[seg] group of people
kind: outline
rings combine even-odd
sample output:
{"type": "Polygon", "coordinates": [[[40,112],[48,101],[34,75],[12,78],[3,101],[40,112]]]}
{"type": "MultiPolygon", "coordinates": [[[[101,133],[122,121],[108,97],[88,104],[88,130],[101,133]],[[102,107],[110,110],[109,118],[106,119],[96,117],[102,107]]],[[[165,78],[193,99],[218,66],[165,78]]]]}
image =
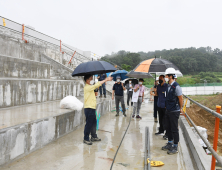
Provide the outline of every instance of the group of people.
{"type": "MultiPolygon", "coordinates": [[[[164,139],[168,139],[168,143],[162,147],[162,150],[166,150],[168,154],[174,154],[178,152],[177,148],[178,146],[179,139],[178,120],[181,112],[182,114],[183,112],[182,108],[183,104],[183,100],[181,87],[179,85],[175,80],[176,70],[172,68],[168,68],[165,72],[165,74],[159,76],[159,80],[155,82],[154,91],[154,121],[157,122],[157,111],[158,109],[159,125],[160,125],[159,130],[155,135],[163,135],[164,139]]],[[[108,81],[112,81],[113,77],[106,77],[106,75],[99,76],[99,80],[95,85],[92,75],[86,75],[84,78],[86,84],[84,88],[84,110],[86,118],[86,123],[84,131],[84,138],[83,142],[91,146],[93,142],[102,140],[97,137],[96,130],[96,98],[94,90],[102,86],[108,81]],[[91,133],[91,139],[88,138],[91,133]]],[[[116,109],[116,116],[120,116],[119,115],[120,110],[119,103],[121,103],[121,110],[126,118],[126,109],[124,101],[124,91],[127,90],[127,109],[131,104],[131,108],[133,105],[133,112],[132,117],[141,118],[141,116],[139,115],[142,103],[144,100],[144,96],[145,86],[143,86],[144,80],[139,78],[139,84],[133,84],[131,79],[129,83],[125,85],[121,82],[121,76],[116,76],[116,83],[113,85],[112,98],[113,101],[115,97],[116,109]]],[[[101,91],[100,96],[102,95],[101,91]]],[[[103,96],[106,97],[106,94],[103,96]]]]}
{"type": "Polygon", "coordinates": [[[178,146],[179,139],[178,120],[181,112],[182,114],[183,112],[182,108],[183,104],[183,101],[182,90],[178,83],[176,81],[177,78],[175,69],[171,68],[168,68],[165,73],[165,75],[160,75],[158,81],[155,81],[155,85],[153,89],[154,101],[154,121],[157,122],[157,112],[158,110],[159,125],[159,129],[157,133],[154,134],[157,135],[163,135],[164,140],[165,139],[169,141],[168,142],[165,147],[164,145],[161,149],[167,151],[168,154],[174,154],[178,152],[177,148],[178,146]]]}
{"type": "Polygon", "coordinates": [[[112,89],[112,100],[114,100],[114,96],[115,96],[116,112],[116,116],[119,116],[120,106],[119,108],[119,103],[121,103],[121,108],[124,116],[126,117],[126,109],[124,99],[124,91],[127,90],[127,108],[129,108],[130,101],[131,99],[131,108],[133,105],[133,113],[132,117],[134,118],[136,114],[136,118],[142,118],[139,114],[141,107],[142,103],[144,100],[144,96],[145,86],[143,86],[144,79],[139,79],[139,84],[133,84],[131,78],[129,81],[124,87],[124,85],[121,81],[121,77],[117,75],[116,80],[117,80],[112,89]],[[133,96],[133,93],[137,93],[138,94],[133,96]],[[137,99],[132,99],[133,97],[136,98],[137,99]]]}

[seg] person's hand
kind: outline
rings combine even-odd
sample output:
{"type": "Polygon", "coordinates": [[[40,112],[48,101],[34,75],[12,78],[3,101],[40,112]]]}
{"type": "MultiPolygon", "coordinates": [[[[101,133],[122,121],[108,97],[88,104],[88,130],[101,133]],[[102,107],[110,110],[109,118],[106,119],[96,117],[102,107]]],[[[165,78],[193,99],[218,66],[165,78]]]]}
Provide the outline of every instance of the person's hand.
{"type": "Polygon", "coordinates": [[[121,82],[122,87],[123,87],[123,83],[121,82]]]}
{"type": "Polygon", "coordinates": [[[106,81],[105,84],[106,85],[107,85],[106,81]]]}
{"type": "Polygon", "coordinates": [[[98,92],[95,92],[95,96],[98,96],[98,92]]]}
{"type": "Polygon", "coordinates": [[[136,88],[139,89],[139,86],[136,88]]]}
{"type": "Polygon", "coordinates": [[[112,100],[114,100],[114,96],[112,96],[112,100]]]}
{"type": "Polygon", "coordinates": [[[100,77],[101,76],[96,77],[99,79],[100,77]]]}
{"type": "Polygon", "coordinates": [[[158,91],[156,90],[158,89],[154,88],[154,92],[158,91]]]}
{"type": "Polygon", "coordinates": [[[182,107],[180,110],[180,113],[184,114],[182,107]]]}
{"type": "Polygon", "coordinates": [[[144,102],[144,99],[142,99],[142,102],[144,102]]]}
{"type": "Polygon", "coordinates": [[[109,77],[105,79],[108,81],[112,81],[113,77],[109,77]]]}

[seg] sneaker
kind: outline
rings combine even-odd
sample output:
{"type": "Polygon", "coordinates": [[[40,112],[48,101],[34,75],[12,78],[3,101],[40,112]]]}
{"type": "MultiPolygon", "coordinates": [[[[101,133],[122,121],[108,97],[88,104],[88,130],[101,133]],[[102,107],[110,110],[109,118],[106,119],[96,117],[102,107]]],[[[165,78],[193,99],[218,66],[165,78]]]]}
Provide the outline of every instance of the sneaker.
{"type": "Polygon", "coordinates": [[[168,136],[166,134],[165,136],[164,134],[163,139],[168,140],[168,136]]]}
{"type": "Polygon", "coordinates": [[[138,115],[137,114],[136,118],[140,118],[141,120],[142,117],[138,115]]]}
{"type": "Polygon", "coordinates": [[[126,117],[126,115],[127,114],[123,113],[124,117],[126,117]]]}
{"type": "Polygon", "coordinates": [[[134,116],[136,115],[132,115],[132,118],[136,117],[134,116]]]}
{"type": "Polygon", "coordinates": [[[99,98],[102,98],[102,95],[100,95],[99,98]]]}
{"type": "Polygon", "coordinates": [[[83,144],[84,143],[88,145],[92,145],[93,143],[91,141],[83,140],[83,144]]]}
{"type": "Polygon", "coordinates": [[[168,142],[165,147],[164,145],[162,148],[162,150],[166,151],[170,150],[173,146],[173,144],[168,142]]]}
{"type": "Polygon", "coordinates": [[[92,142],[101,141],[101,139],[97,137],[95,138],[91,137],[91,140],[92,142]]]}
{"type": "Polygon", "coordinates": [[[119,116],[119,113],[118,113],[114,116],[119,116]]]}
{"type": "Polygon", "coordinates": [[[166,154],[172,155],[178,153],[177,146],[172,146],[172,148],[166,152],[168,153],[166,154]]]}
{"type": "Polygon", "coordinates": [[[164,135],[164,133],[162,132],[159,132],[155,133],[155,135],[164,135]]]}
{"type": "Polygon", "coordinates": [[[104,98],[106,98],[106,95],[104,95],[104,98]]]}
{"type": "Polygon", "coordinates": [[[154,122],[157,123],[158,123],[158,122],[157,118],[154,118],[154,122]]]}

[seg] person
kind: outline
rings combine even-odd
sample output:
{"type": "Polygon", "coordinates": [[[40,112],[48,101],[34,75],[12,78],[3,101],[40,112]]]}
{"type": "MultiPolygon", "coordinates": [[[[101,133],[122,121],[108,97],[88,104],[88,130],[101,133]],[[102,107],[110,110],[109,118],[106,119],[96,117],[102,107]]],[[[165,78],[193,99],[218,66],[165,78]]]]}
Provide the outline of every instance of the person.
{"type": "MultiPolygon", "coordinates": [[[[100,95],[99,97],[101,98],[102,96],[102,90],[105,98],[106,98],[106,83],[103,83],[105,84],[101,84],[103,85],[99,87],[100,95]]],[[[102,74],[99,74],[97,78],[99,81],[102,81],[106,79],[107,77],[106,73],[102,74]]]]}
{"type": "Polygon", "coordinates": [[[129,102],[131,99],[131,106],[133,106],[132,98],[134,85],[132,82],[132,80],[130,79],[128,84],[125,85],[127,86],[125,86],[127,90],[127,106],[129,109],[129,102]]]}
{"type": "Polygon", "coordinates": [[[134,88],[134,92],[137,92],[139,89],[139,94],[138,101],[136,102],[134,102],[133,106],[134,106],[133,110],[133,114],[132,116],[133,118],[135,117],[135,113],[137,109],[137,114],[136,118],[142,118],[139,114],[141,107],[141,105],[144,100],[144,96],[145,86],[142,85],[144,81],[143,79],[139,79],[139,84],[136,84],[134,88]]]}
{"type": "Polygon", "coordinates": [[[116,116],[119,116],[119,102],[121,102],[122,112],[123,110],[123,114],[126,118],[126,112],[125,114],[126,110],[124,100],[124,93],[123,93],[126,89],[121,81],[121,77],[119,76],[116,77],[117,81],[118,82],[113,85],[112,97],[112,100],[114,100],[114,92],[115,94],[116,113],[116,116]]]}
{"type": "Polygon", "coordinates": [[[165,72],[166,78],[166,82],[169,82],[168,87],[166,94],[166,126],[168,137],[168,141],[167,145],[162,147],[162,151],[163,150],[167,151],[168,154],[174,154],[178,153],[178,145],[179,139],[178,120],[181,112],[182,114],[183,112],[182,108],[183,104],[183,101],[182,90],[178,83],[174,80],[174,76],[176,73],[175,69],[173,68],[167,68],[165,72]]]}
{"type": "MultiPolygon", "coordinates": [[[[158,123],[157,118],[157,117],[158,105],[157,107],[158,95],[157,97],[155,93],[154,96],[154,120],[157,124],[158,123]]],[[[158,84],[158,78],[154,83],[153,91],[154,93],[158,84]]]]}
{"type": "Polygon", "coordinates": [[[99,87],[106,82],[112,80],[112,77],[106,78],[105,80],[97,82],[94,86],[93,76],[91,75],[85,75],[84,78],[84,80],[86,84],[84,87],[84,111],[86,119],[86,122],[84,130],[84,139],[83,141],[85,144],[92,145],[92,142],[99,141],[101,141],[102,140],[97,137],[96,130],[97,121],[96,118],[96,99],[94,90],[99,87]],[[90,141],[89,136],[91,133],[91,139],[90,141]]]}
{"type": "Polygon", "coordinates": [[[168,84],[165,83],[165,78],[164,80],[165,76],[164,75],[160,75],[159,78],[159,84],[158,84],[156,89],[155,92],[156,96],[158,96],[157,106],[158,108],[159,126],[160,124],[159,129],[159,131],[154,135],[164,135],[163,138],[166,139],[167,139],[167,131],[165,135],[164,134],[164,130],[166,130],[165,125],[165,113],[166,109],[165,106],[166,96],[166,92],[168,88],[168,84]]]}

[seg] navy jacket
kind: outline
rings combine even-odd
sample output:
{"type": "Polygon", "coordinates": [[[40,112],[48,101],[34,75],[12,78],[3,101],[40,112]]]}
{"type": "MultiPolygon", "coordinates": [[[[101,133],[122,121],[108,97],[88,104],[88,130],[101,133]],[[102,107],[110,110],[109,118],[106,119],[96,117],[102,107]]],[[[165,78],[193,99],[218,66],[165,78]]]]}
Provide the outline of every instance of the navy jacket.
{"type": "Polygon", "coordinates": [[[165,108],[166,106],[165,105],[166,99],[166,95],[168,88],[168,84],[164,83],[162,87],[160,83],[157,87],[158,99],[157,106],[161,108],[165,108]]]}
{"type": "Polygon", "coordinates": [[[167,89],[166,107],[166,110],[169,111],[175,111],[180,110],[179,101],[178,97],[176,95],[175,91],[177,86],[178,86],[180,85],[176,82],[174,82],[171,86],[169,91],[169,93],[167,89]]]}

